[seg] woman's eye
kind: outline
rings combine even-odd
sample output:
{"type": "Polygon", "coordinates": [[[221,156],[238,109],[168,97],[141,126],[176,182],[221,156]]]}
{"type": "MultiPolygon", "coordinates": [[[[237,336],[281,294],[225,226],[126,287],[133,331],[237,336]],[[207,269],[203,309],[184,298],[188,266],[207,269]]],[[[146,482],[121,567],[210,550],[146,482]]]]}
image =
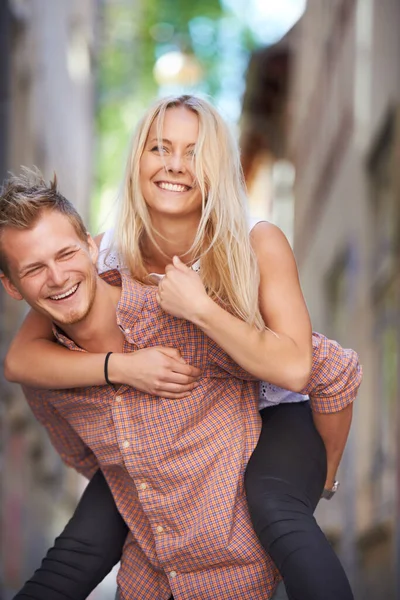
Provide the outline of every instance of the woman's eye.
{"type": "Polygon", "coordinates": [[[165,147],[161,146],[153,146],[155,147],[151,148],[151,152],[153,152],[161,154],[165,154],[167,151],[167,149],[165,147]]]}

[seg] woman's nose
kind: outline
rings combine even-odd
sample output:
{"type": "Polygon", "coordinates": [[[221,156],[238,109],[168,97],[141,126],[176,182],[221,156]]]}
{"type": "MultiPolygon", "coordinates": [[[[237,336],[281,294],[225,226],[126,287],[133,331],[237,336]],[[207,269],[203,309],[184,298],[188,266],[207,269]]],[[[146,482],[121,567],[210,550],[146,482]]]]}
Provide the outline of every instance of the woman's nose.
{"type": "Polygon", "coordinates": [[[185,164],[183,159],[181,155],[178,153],[176,153],[170,156],[169,155],[166,165],[167,171],[178,173],[180,172],[184,172],[185,168],[185,164]]]}

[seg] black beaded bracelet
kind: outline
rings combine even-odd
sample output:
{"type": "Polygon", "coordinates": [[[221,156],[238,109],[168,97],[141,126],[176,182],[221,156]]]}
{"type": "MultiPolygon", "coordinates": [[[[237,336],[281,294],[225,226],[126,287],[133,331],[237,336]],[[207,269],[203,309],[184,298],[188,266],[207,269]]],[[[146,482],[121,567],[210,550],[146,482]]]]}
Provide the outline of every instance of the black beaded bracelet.
{"type": "Polygon", "coordinates": [[[108,365],[109,359],[113,352],[108,352],[106,355],[104,365],[104,376],[105,380],[108,385],[113,385],[113,383],[109,380],[108,373],[108,365]]]}

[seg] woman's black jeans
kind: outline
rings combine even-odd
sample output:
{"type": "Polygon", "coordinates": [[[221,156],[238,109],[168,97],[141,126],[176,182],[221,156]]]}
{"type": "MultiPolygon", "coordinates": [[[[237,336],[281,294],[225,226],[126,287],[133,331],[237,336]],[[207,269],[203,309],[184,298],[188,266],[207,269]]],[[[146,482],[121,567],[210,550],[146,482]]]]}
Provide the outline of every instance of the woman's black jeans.
{"type": "Polygon", "coordinates": [[[314,425],[308,401],[290,404],[283,404],[261,410],[263,424],[259,442],[249,461],[245,476],[245,485],[250,514],[255,531],[264,548],[271,557],[281,574],[290,600],[352,600],[353,596],[345,573],[337,557],[313,516],[326,480],[326,452],[323,442],[314,425]]]}

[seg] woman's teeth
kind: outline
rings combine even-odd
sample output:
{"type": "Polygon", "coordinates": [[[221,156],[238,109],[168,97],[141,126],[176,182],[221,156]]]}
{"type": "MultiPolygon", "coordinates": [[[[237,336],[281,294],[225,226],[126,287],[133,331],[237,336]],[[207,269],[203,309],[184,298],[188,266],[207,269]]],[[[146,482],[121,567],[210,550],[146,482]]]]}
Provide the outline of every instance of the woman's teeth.
{"type": "Polygon", "coordinates": [[[164,182],[158,182],[158,187],[165,190],[169,191],[178,192],[184,192],[190,190],[189,186],[184,185],[180,184],[175,184],[164,182]]]}

